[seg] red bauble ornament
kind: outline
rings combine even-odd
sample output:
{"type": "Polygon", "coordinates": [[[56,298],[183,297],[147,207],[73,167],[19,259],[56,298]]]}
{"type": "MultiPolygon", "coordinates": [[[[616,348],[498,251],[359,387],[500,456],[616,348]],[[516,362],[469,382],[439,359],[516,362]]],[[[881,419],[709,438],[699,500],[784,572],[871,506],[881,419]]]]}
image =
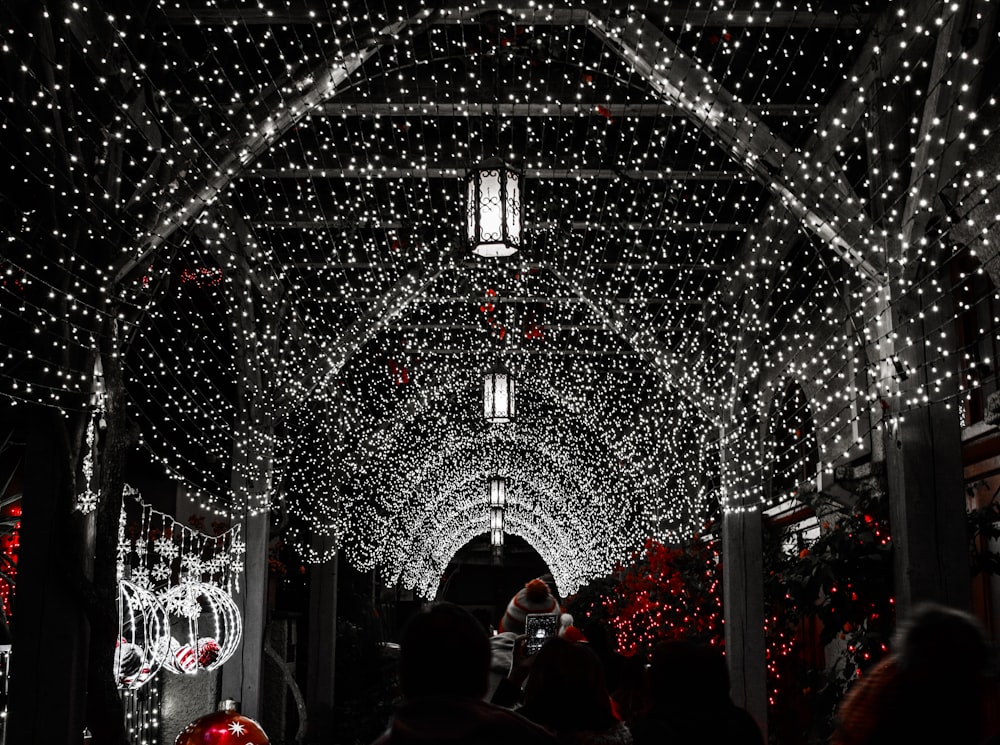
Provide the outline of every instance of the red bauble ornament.
{"type": "Polygon", "coordinates": [[[203,716],[187,725],[175,740],[175,745],[270,745],[270,741],[259,724],[251,718],[241,715],[236,709],[235,702],[228,700],[221,702],[219,710],[203,716]]]}

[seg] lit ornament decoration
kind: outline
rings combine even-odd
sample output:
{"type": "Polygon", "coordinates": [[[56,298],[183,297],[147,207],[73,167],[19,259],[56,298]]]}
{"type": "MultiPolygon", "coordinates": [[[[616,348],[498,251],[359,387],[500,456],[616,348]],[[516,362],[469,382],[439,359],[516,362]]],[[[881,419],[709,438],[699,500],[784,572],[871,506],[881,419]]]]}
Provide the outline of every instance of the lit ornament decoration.
{"type": "Polygon", "coordinates": [[[162,595],[162,602],[170,618],[169,636],[165,641],[166,649],[157,652],[166,652],[164,666],[168,671],[178,674],[194,674],[201,670],[213,670],[224,664],[236,650],[242,635],[242,622],[237,604],[228,593],[212,584],[197,582],[186,582],[172,587],[162,595]]]}
{"type": "Polygon", "coordinates": [[[484,376],[484,390],[483,394],[484,410],[484,417],[488,422],[496,424],[508,423],[514,421],[516,416],[515,380],[502,365],[499,364],[484,376]]]}
{"type": "Polygon", "coordinates": [[[119,631],[114,653],[114,670],[119,689],[137,690],[153,679],[165,660],[170,641],[169,624],[167,613],[155,594],[126,580],[119,580],[118,615],[119,631]]]}
{"type": "Polygon", "coordinates": [[[218,710],[197,719],[187,725],[176,738],[175,745],[269,745],[270,741],[258,721],[238,713],[236,702],[227,699],[220,702],[218,710]]]}
{"type": "Polygon", "coordinates": [[[469,169],[466,182],[467,240],[474,254],[484,257],[504,257],[513,255],[520,248],[522,230],[521,175],[500,163],[499,165],[485,165],[469,169]]]}

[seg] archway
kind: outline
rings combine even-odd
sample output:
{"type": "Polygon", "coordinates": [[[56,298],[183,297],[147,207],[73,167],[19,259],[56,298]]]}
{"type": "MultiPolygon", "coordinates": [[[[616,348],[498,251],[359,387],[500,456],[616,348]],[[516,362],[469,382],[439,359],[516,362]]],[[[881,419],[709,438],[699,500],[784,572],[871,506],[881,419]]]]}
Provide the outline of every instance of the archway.
{"type": "Polygon", "coordinates": [[[447,566],[436,599],[454,602],[469,608],[482,621],[495,629],[511,597],[530,579],[549,573],[549,567],[531,543],[520,536],[509,534],[505,536],[503,561],[493,563],[489,536],[484,534],[475,537],[459,549],[447,566]]]}

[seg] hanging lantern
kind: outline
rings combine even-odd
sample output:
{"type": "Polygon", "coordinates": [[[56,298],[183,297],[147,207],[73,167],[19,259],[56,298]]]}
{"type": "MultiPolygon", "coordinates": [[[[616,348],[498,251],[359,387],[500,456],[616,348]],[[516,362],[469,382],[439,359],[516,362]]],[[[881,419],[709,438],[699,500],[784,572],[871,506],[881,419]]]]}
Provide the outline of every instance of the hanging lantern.
{"type": "Polygon", "coordinates": [[[521,191],[521,175],[501,164],[492,167],[484,165],[467,171],[467,238],[473,253],[485,257],[501,257],[513,255],[520,248],[522,228],[521,191]]]}
{"type": "Polygon", "coordinates": [[[201,582],[186,582],[170,588],[163,596],[163,603],[169,615],[170,626],[164,667],[171,672],[179,674],[194,674],[201,670],[212,670],[218,668],[229,659],[236,650],[242,635],[242,622],[238,607],[228,592],[212,584],[201,582]]]}
{"type": "Polygon", "coordinates": [[[155,676],[164,661],[169,638],[169,626],[167,612],[153,593],[126,580],[120,580],[118,592],[118,640],[115,645],[114,656],[114,673],[118,688],[125,690],[137,690],[155,676]]]}
{"type": "Polygon", "coordinates": [[[507,423],[515,420],[515,380],[502,366],[498,365],[484,377],[484,418],[491,423],[507,423]]]}
{"type": "Polygon", "coordinates": [[[491,541],[492,545],[502,545],[503,541],[502,538],[504,523],[504,509],[493,507],[490,510],[490,519],[491,541]],[[496,537],[499,532],[499,539],[496,537]]]}
{"type": "Polygon", "coordinates": [[[491,508],[504,508],[506,503],[506,479],[503,477],[494,477],[490,479],[489,488],[489,504],[491,508]]]}

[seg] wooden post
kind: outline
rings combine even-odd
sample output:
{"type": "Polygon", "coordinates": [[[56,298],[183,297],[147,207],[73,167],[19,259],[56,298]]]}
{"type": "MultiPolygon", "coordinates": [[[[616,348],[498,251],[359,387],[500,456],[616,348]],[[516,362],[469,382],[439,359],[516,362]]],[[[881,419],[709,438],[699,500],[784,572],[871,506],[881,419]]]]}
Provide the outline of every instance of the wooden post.
{"type": "Polygon", "coordinates": [[[240,702],[240,712],[255,719],[261,720],[262,666],[266,617],[266,600],[268,576],[268,542],[269,512],[265,511],[249,515],[244,523],[246,546],[245,566],[239,580],[241,592],[235,597],[243,623],[243,636],[240,644],[233,656],[223,667],[221,696],[240,702]]]}
{"type": "Polygon", "coordinates": [[[767,734],[767,690],[764,627],[762,515],[759,500],[759,486],[751,486],[757,481],[753,475],[759,468],[753,456],[757,449],[759,432],[736,405],[731,416],[731,428],[736,434],[723,435],[722,466],[724,496],[722,525],[723,601],[725,620],[725,641],[733,701],[751,714],[760,726],[766,740],[767,734]]]}
{"type": "Polygon", "coordinates": [[[28,435],[25,453],[21,545],[18,558],[18,581],[12,617],[13,651],[11,662],[9,712],[5,739],[11,743],[44,743],[78,745],[83,737],[89,627],[72,567],[82,553],[76,526],[81,515],[73,511],[74,481],[69,471],[69,443],[64,422],[55,410],[40,406],[25,406],[23,414],[28,435]]]}
{"type": "MultiPolygon", "coordinates": [[[[338,555],[334,554],[332,558],[324,563],[312,566],[310,572],[310,594],[306,700],[309,720],[308,742],[332,742],[334,733],[336,638],[338,594],[338,555]]],[[[328,538],[323,540],[326,550],[334,548],[328,538]]]]}
{"type": "MultiPolygon", "coordinates": [[[[968,565],[968,545],[957,387],[957,371],[949,378],[940,370],[942,390],[931,400],[907,411],[906,405],[935,389],[928,377],[933,362],[927,359],[927,328],[921,323],[919,336],[909,348],[898,353],[909,375],[899,382],[899,394],[894,401],[894,422],[887,432],[886,457],[894,557],[897,606],[902,613],[921,600],[933,600],[960,608],[968,608],[971,603],[971,582],[968,565]]],[[[939,299],[941,318],[951,318],[948,297],[939,299]]],[[[898,304],[906,314],[911,298],[902,298],[898,304]]]]}
{"type": "Polygon", "coordinates": [[[723,599],[725,618],[725,644],[731,683],[731,695],[734,702],[748,711],[760,726],[766,741],[767,725],[767,688],[764,626],[762,516],[760,508],[756,507],[742,511],[724,512],[722,525],[723,559],[723,599]]]}

